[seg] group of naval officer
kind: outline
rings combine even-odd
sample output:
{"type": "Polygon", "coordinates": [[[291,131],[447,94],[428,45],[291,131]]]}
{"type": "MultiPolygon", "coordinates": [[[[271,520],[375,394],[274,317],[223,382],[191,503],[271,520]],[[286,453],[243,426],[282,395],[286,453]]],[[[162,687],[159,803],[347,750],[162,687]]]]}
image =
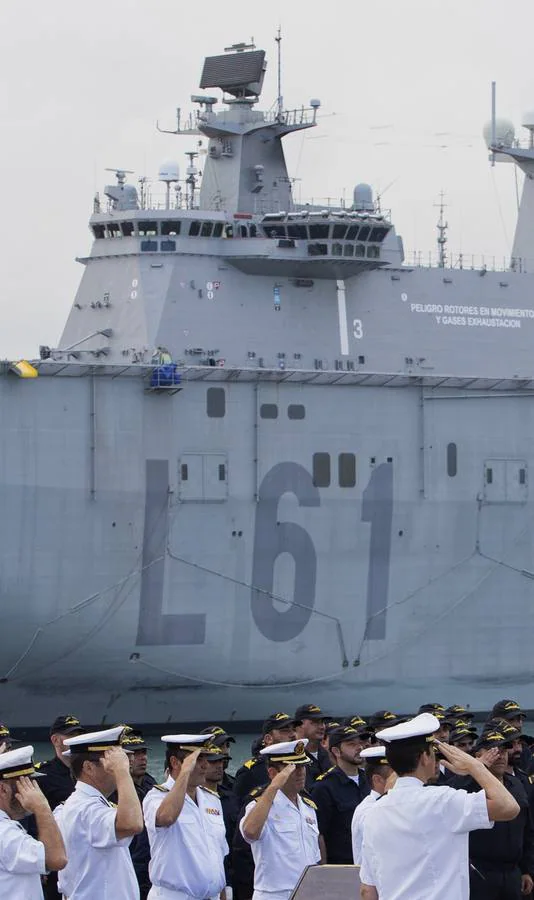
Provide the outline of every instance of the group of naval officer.
{"type": "Polygon", "coordinates": [[[410,720],[387,711],[335,721],[312,703],[298,708],[294,716],[278,711],[267,718],[252,754],[233,778],[226,771],[232,737],[215,725],[198,734],[166,734],[161,739],[165,745],[165,781],[159,785],[147,772],[147,746],[140,732],[122,725],[97,732],[85,732],[76,716],[60,716],[53,724],[50,737],[56,755],[51,761],[34,767],[32,746],[15,749],[8,728],[0,725],[0,897],[19,900],[67,898],[71,900],[216,900],[288,900],[306,867],[324,863],[360,866],[361,898],[368,900],[513,900],[532,894],[534,883],[534,766],[529,737],[523,733],[524,714],[515,700],[498,702],[479,735],[466,708],[426,704],[410,720]]]}

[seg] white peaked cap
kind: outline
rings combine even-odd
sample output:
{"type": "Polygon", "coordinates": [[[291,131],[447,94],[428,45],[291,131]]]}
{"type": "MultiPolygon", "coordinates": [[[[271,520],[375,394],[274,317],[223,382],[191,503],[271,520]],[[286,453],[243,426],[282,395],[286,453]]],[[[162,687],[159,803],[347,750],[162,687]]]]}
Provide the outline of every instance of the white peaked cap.
{"type": "Polygon", "coordinates": [[[381,759],[385,758],[386,750],[385,746],[376,745],[365,749],[360,752],[360,757],[364,759],[381,759]]]}
{"type": "Polygon", "coordinates": [[[22,776],[34,777],[41,774],[35,772],[33,758],[34,748],[30,744],[13,750],[8,751],[0,755],[0,780],[15,779],[22,776]]]}
{"type": "Polygon", "coordinates": [[[116,746],[120,746],[120,740],[125,727],[123,724],[112,728],[95,732],[84,733],[65,739],[64,743],[69,748],[63,755],[68,756],[74,753],[92,753],[103,752],[116,746]]]}
{"type": "Polygon", "coordinates": [[[409,720],[376,732],[376,737],[381,741],[388,743],[396,741],[412,739],[420,737],[431,741],[431,737],[440,727],[440,722],[437,717],[430,713],[423,713],[409,720]]]}
{"type": "Polygon", "coordinates": [[[272,744],[265,747],[260,750],[260,754],[272,762],[276,761],[281,763],[308,764],[311,759],[306,755],[305,751],[309,739],[303,738],[291,741],[272,744]]]}
{"type": "Polygon", "coordinates": [[[161,737],[161,741],[168,744],[174,744],[179,745],[180,749],[193,750],[200,748],[205,749],[212,741],[215,736],[214,734],[169,734],[161,737]]]}

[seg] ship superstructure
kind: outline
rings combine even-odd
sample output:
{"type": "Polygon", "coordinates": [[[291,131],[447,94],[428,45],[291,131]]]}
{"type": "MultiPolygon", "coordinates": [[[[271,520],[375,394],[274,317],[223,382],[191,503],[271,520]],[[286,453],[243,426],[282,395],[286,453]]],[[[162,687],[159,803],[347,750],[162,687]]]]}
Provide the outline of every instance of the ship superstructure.
{"type": "MultiPolygon", "coordinates": [[[[443,217],[438,265],[407,259],[391,217],[379,209],[367,184],[356,185],[351,204],[297,203],[283,153],[283,136],[316,126],[319,101],[288,112],[279,101],[270,113],[258,110],[266,62],[264,51],[239,44],[205,62],[199,87],[224,94],[194,94],[195,115],[177,118],[176,135],[195,141],[183,179],[173,162],[160,169],[161,199],[143,178],[135,187],[123,169],[95,200],[90,226],[94,243],[58,348],[42,347],[37,379],[18,379],[7,362],[0,380],[1,444],[3,644],[0,696],[4,718],[13,725],[46,722],[57,713],[58,696],[88,721],[188,721],[260,718],[272,708],[288,708],[312,697],[333,712],[369,711],[385,706],[411,710],[427,695],[484,709],[506,683],[507,692],[529,706],[530,606],[534,597],[529,470],[534,461],[533,353],[534,317],[529,178],[525,186],[512,262],[499,272],[483,264],[454,268],[446,257],[443,217]]],[[[493,126],[491,148],[528,170],[532,154],[493,126]]]]}

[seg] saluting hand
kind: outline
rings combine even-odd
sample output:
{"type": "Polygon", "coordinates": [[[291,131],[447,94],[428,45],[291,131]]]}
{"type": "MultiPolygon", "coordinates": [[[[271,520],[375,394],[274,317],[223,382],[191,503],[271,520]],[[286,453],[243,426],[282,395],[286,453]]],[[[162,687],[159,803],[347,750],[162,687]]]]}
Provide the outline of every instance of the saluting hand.
{"type": "Polygon", "coordinates": [[[285,785],[293,773],[296,769],[295,764],[291,763],[292,764],[285,765],[281,771],[272,779],[271,785],[278,790],[282,789],[285,785]]]}
{"type": "Polygon", "coordinates": [[[105,751],[102,760],[102,765],[105,771],[115,775],[123,773],[130,773],[130,767],[128,755],[121,747],[117,746],[105,751]]]}
{"type": "Polygon", "coordinates": [[[184,774],[189,778],[195,767],[201,752],[201,748],[197,748],[188,754],[183,761],[181,765],[180,775],[184,774]]]}
{"type": "Polygon", "coordinates": [[[477,758],[481,762],[487,767],[490,768],[499,756],[499,750],[496,748],[490,748],[481,753],[477,758]]]}
{"type": "Polygon", "coordinates": [[[48,801],[35,781],[27,777],[23,776],[17,779],[15,796],[18,801],[26,811],[33,814],[37,813],[40,809],[49,808],[48,801]]]}
{"type": "Polygon", "coordinates": [[[436,740],[435,743],[444,757],[443,762],[447,768],[456,774],[462,775],[469,774],[473,769],[474,765],[478,764],[479,761],[455,746],[441,742],[436,740]]]}

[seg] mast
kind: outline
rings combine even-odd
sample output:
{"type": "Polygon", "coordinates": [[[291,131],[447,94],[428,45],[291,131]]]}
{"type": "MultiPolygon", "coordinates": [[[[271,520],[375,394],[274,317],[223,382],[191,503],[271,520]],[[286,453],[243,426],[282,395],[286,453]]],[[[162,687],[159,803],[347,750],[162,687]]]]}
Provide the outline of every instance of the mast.
{"type": "Polygon", "coordinates": [[[275,40],[277,44],[277,111],[278,119],[281,119],[283,111],[283,102],[281,78],[282,77],[281,58],[281,40],[282,42],[281,26],[279,26],[275,40]]]}
{"type": "Polygon", "coordinates": [[[438,251],[438,266],[441,268],[445,268],[447,261],[447,254],[446,247],[448,239],[447,234],[448,226],[448,222],[445,221],[444,212],[446,204],[444,202],[444,193],[442,189],[440,193],[440,201],[439,205],[440,215],[437,225],[437,229],[438,235],[437,239],[438,251]]]}

